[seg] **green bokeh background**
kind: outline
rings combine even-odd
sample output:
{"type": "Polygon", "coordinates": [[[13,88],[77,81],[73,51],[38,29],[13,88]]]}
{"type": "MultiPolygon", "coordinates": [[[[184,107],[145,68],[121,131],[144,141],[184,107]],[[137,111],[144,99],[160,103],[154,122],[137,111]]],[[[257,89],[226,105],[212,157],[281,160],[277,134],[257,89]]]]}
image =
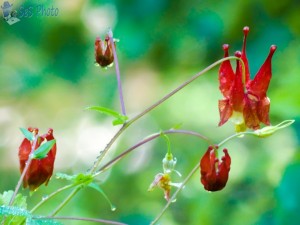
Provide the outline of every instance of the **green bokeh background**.
{"type": "MultiPolygon", "coordinates": [[[[113,29],[115,37],[120,40],[117,44],[126,108],[130,118],[135,115],[195,74],[223,56],[221,45],[228,42],[231,46],[231,55],[236,50],[240,50],[242,42],[242,28],[247,24],[250,28],[247,50],[252,77],[268,55],[270,44],[276,44],[278,48],[273,59],[273,76],[268,93],[271,100],[271,122],[276,124],[286,119],[297,120],[292,126],[264,139],[248,137],[231,141],[226,145],[232,158],[230,178],[225,189],[215,193],[207,193],[200,183],[199,173],[195,174],[160,221],[160,224],[173,225],[190,224],[199,225],[267,225],[300,224],[300,160],[299,149],[300,127],[299,119],[300,105],[300,19],[300,2],[296,0],[276,1],[267,0],[219,1],[183,1],[161,0],[95,1],[74,0],[56,1],[34,0],[15,1],[12,7],[19,12],[20,22],[10,26],[1,17],[0,32],[0,192],[14,188],[19,178],[17,151],[23,137],[18,128],[32,126],[38,127],[43,134],[48,127],[52,127],[58,144],[55,172],[75,173],[87,170],[118,128],[111,125],[111,118],[83,109],[89,105],[98,105],[120,110],[115,73],[114,68],[102,69],[94,65],[94,41],[97,35],[103,38],[109,27],[113,29]],[[58,16],[47,16],[37,11],[41,7],[58,9],[58,16]]],[[[65,215],[109,219],[132,224],[149,224],[165,205],[162,191],[158,189],[151,192],[147,190],[155,175],[162,171],[161,161],[166,151],[166,142],[158,139],[141,147],[98,178],[102,188],[117,208],[113,213],[103,197],[91,189],[82,190],[58,215],[65,215]]],[[[215,68],[130,127],[113,147],[110,158],[126,149],[152,133],[171,128],[178,123],[183,128],[201,133],[217,143],[233,133],[233,126],[229,123],[221,127],[217,127],[219,120],[217,102],[222,97],[218,89],[217,68],[215,68]]],[[[207,147],[205,143],[194,137],[174,135],[170,137],[173,154],[178,158],[177,169],[182,173],[183,178],[174,176],[174,182],[180,182],[200,159],[207,147]]],[[[43,186],[28,199],[28,205],[31,209],[43,197],[67,183],[53,178],[47,187],[43,186]]],[[[64,193],[39,210],[39,214],[47,214],[69,193],[64,193]]],[[[94,224],[74,221],[65,224],[94,224]]],[[[22,194],[28,194],[28,190],[22,190],[22,194]]]]}

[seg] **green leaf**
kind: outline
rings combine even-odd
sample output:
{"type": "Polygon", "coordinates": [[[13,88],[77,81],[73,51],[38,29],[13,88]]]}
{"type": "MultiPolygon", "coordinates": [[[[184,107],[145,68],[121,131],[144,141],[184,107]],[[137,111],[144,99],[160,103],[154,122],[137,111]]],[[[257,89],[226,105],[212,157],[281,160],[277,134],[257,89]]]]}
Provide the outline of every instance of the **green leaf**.
{"type": "Polygon", "coordinates": [[[71,181],[76,185],[87,185],[92,182],[94,178],[93,177],[91,174],[85,174],[81,173],[73,175],[70,175],[62,173],[57,173],[56,176],[56,178],[61,179],[65,179],[69,181],[71,181]]]}
{"type": "Polygon", "coordinates": [[[176,130],[180,129],[182,127],[183,123],[179,123],[174,125],[173,125],[171,129],[176,130]]]}
{"type": "Polygon", "coordinates": [[[0,221],[6,221],[5,222],[1,224],[8,225],[15,225],[19,224],[27,218],[29,218],[31,217],[30,213],[26,210],[22,208],[14,206],[6,206],[2,205],[4,206],[0,206],[0,221]],[[5,220],[4,219],[5,217],[5,220]]]}
{"type": "Polygon", "coordinates": [[[14,192],[11,190],[7,191],[4,191],[3,194],[0,194],[0,205],[2,205],[0,209],[0,222],[5,216],[5,225],[8,224],[12,225],[17,224],[21,224],[21,222],[25,220],[25,217],[29,216],[29,214],[26,210],[27,206],[26,200],[26,196],[23,196],[21,193],[17,194],[13,203],[13,206],[8,206],[14,192]]]}
{"type": "Polygon", "coordinates": [[[33,141],[34,140],[34,136],[33,133],[24,128],[20,128],[21,131],[27,140],[28,138],[29,141],[33,141]]]}
{"type": "Polygon", "coordinates": [[[48,141],[40,146],[36,151],[34,151],[32,158],[37,159],[41,159],[46,157],[48,153],[54,145],[56,142],[55,138],[54,140],[48,141]]]}
{"type": "Polygon", "coordinates": [[[56,178],[58,179],[62,179],[69,180],[70,181],[75,179],[77,175],[70,175],[62,173],[58,173],[60,172],[56,173],[56,178]]]}
{"type": "Polygon", "coordinates": [[[4,206],[0,206],[0,215],[2,216],[9,215],[20,216],[29,217],[30,215],[30,213],[26,210],[22,208],[14,206],[6,206],[2,205],[4,206]]]}
{"type": "Polygon", "coordinates": [[[113,126],[124,124],[128,119],[128,117],[123,115],[122,114],[120,118],[116,118],[116,119],[112,121],[113,126]]]}
{"type": "Polygon", "coordinates": [[[90,187],[96,190],[100,193],[101,193],[104,198],[106,199],[110,206],[112,211],[115,211],[116,209],[116,208],[111,202],[107,196],[104,192],[100,187],[100,186],[93,182],[91,183],[90,184],[89,182],[88,187],[90,187]]]}
{"type": "Polygon", "coordinates": [[[78,185],[81,184],[87,185],[92,182],[94,178],[93,177],[91,174],[86,174],[81,173],[77,174],[77,175],[74,180],[74,183],[78,185]]]}
{"type": "MultiPolygon", "coordinates": [[[[3,194],[0,194],[0,205],[6,205],[8,206],[10,201],[12,197],[14,192],[11,190],[7,191],[4,191],[3,194]]],[[[13,206],[17,206],[26,209],[27,207],[26,199],[27,197],[19,193],[20,194],[17,194],[14,201],[13,206]]]]}
{"type": "Polygon", "coordinates": [[[124,124],[128,119],[128,117],[115,111],[114,110],[99,106],[91,106],[86,108],[88,110],[93,110],[107,115],[115,117],[115,121],[114,119],[113,122],[112,122],[114,126],[117,125],[124,124]]]}
{"type": "Polygon", "coordinates": [[[1,224],[8,225],[15,225],[24,224],[24,223],[26,219],[26,224],[31,225],[63,225],[63,224],[59,222],[49,218],[46,219],[42,217],[34,217],[31,213],[26,210],[19,207],[11,206],[0,206],[0,221],[4,222],[4,217],[6,222],[1,224]]]}
{"type": "Polygon", "coordinates": [[[29,221],[30,220],[25,221],[28,223],[26,224],[35,225],[62,225],[64,224],[53,219],[48,219],[47,217],[47,219],[40,217],[42,218],[38,218],[34,217],[29,221]]]}

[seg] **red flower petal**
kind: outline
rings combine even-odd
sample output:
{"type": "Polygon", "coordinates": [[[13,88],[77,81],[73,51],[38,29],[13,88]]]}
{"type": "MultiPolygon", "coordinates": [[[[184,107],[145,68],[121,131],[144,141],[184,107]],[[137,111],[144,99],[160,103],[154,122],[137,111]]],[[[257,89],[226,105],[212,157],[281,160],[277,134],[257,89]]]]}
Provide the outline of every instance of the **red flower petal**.
{"type": "Polygon", "coordinates": [[[271,76],[272,78],[271,63],[272,57],[276,49],[276,45],[272,45],[268,56],[266,60],[259,70],[254,79],[247,84],[247,88],[248,92],[256,96],[260,99],[264,98],[266,95],[267,90],[270,82],[271,76]]]}
{"type": "Polygon", "coordinates": [[[259,101],[258,106],[257,112],[259,120],[266,125],[270,125],[269,113],[270,105],[270,101],[268,97],[265,97],[259,101]]]}
{"type": "MultiPolygon", "coordinates": [[[[233,84],[234,76],[235,78],[234,72],[231,65],[230,60],[225,60],[227,61],[222,62],[219,70],[219,88],[225,98],[229,98],[231,93],[231,91],[233,84]]],[[[228,52],[229,46],[230,45],[224,44],[223,47],[224,53],[225,51],[224,58],[229,56],[228,52]]]]}
{"type": "MultiPolygon", "coordinates": [[[[238,59],[237,61],[236,72],[234,80],[234,83],[232,91],[231,99],[231,103],[234,111],[241,112],[243,111],[244,103],[243,104],[244,92],[244,87],[242,79],[242,75],[240,72],[239,67],[240,63],[238,59]]],[[[240,57],[241,57],[241,53],[236,51],[235,56],[240,57]]]]}
{"type": "Polygon", "coordinates": [[[221,158],[222,162],[218,164],[220,165],[218,167],[219,175],[218,173],[219,181],[219,186],[222,190],[224,188],[227,182],[229,175],[230,167],[231,163],[231,159],[228,153],[228,151],[229,150],[225,149],[223,151],[225,155],[221,158]]]}
{"type": "Polygon", "coordinates": [[[220,126],[227,122],[228,120],[231,116],[233,112],[232,107],[230,103],[230,100],[228,99],[222,99],[224,100],[219,100],[219,104],[218,105],[220,117],[220,121],[218,125],[219,126],[220,126]]]}
{"type": "Polygon", "coordinates": [[[103,42],[100,38],[96,38],[95,43],[95,60],[101,67],[105,67],[109,65],[113,62],[114,58],[111,43],[109,37],[107,36],[103,42]]]}
{"type": "Polygon", "coordinates": [[[260,120],[259,120],[257,112],[258,112],[258,100],[256,97],[249,94],[248,94],[246,95],[245,96],[245,104],[243,112],[245,123],[247,127],[255,130],[260,128],[260,120]]]}
{"type": "Polygon", "coordinates": [[[203,184],[205,189],[209,191],[218,191],[224,188],[226,185],[228,178],[230,169],[231,159],[226,148],[223,151],[225,155],[222,158],[222,162],[218,161],[220,160],[216,158],[215,151],[215,149],[211,146],[209,146],[206,152],[202,158],[200,162],[201,183],[203,184]]]}
{"type": "MultiPolygon", "coordinates": [[[[38,188],[43,183],[47,184],[53,173],[54,162],[56,153],[56,143],[48,153],[47,157],[40,159],[34,159],[32,160],[26,173],[23,180],[23,187],[26,188],[28,187],[32,191],[38,188]]],[[[53,130],[49,128],[49,132],[37,138],[39,138],[38,142],[31,142],[25,138],[22,142],[19,148],[20,173],[22,173],[28,160],[30,154],[32,149],[32,147],[36,150],[45,139],[49,141],[54,139],[53,134],[53,130]],[[35,146],[32,146],[35,143],[35,146]]],[[[35,133],[37,135],[38,130],[29,128],[28,130],[35,133]]]]}
{"type": "MultiPolygon", "coordinates": [[[[247,36],[249,32],[250,28],[246,26],[246,27],[243,28],[244,35],[242,51],[241,55],[241,59],[243,60],[245,68],[245,83],[247,83],[250,79],[250,73],[249,69],[248,60],[246,54],[246,42],[247,36]]],[[[242,75],[242,65],[240,65],[240,72],[242,75]]]]}

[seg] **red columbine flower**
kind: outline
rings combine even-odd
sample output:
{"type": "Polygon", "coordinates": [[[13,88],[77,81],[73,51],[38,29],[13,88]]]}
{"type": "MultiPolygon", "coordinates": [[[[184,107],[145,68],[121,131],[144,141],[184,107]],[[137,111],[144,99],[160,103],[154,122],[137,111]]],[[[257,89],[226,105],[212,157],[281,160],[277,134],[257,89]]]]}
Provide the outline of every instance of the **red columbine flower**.
{"type": "MultiPolygon", "coordinates": [[[[38,188],[41,184],[45,183],[47,185],[51,176],[52,176],[55,157],[56,155],[56,144],[54,144],[52,148],[48,153],[46,157],[42,159],[33,159],[31,162],[27,172],[26,173],[23,180],[23,187],[25,188],[29,187],[30,190],[33,191],[38,188]]],[[[53,130],[49,129],[48,133],[38,137],[38,128],[28,128],[28,130],[34,134],[35,138],[39,139],[36,141],[29,141],[28,139],[24,138],[19,148],[19,152],[20,172],[22,173],[29,158],[29,156],[33,148],[35,150],[41,145],[43,141],[49,141],[54,139],[53,130]]]]}
{"type": "MultiPolygon", "coordinates": [[[[237,61],[236,72],[234,72],[229,60],[223,62],[220,67],[219,72],[219,80],[220,84],[219,88],[225,99],[219,100],[219,108],[220,118],[219,127],[225,123],[230,119],[236,124],[236,132],[245,131],[247,127],[255,130],[260,128],[260,122],[270,126],[269,115],[270,101],[266,94],[272,74],[271,69],[271,60],[276,48],[275,44],[271,46],[268,57],[259,70],[253,80],[250,79],[250,75],[247,56],[246,55],[246,40],[249,29],[248,27],[244,27],[244,36],[242,52],[237,52],[234,54],[243,61],[245,68],[244,74],[243,75],[242,65],[238,59],[237,61]]],[[[228,53],[229,45],[225,44],[223,47],[225,53],[224,57],[228,57],[228,53]]]]}
{"type": "MultiPolygon", "coordinates": [[[[95,43],[95,57],[96,63],[97,63],[102,67],[106,67],[113,63],[114,57],[112,48],[112,44],[108,35],[107,35],[104,41],[103,41],[98,37],[96,38],[95,43]]],[[[114,44],[115,46],[115,43],[114,44]]]]}
{"type": "Polygon", "coordinates": [[[215,147],[209,146],[206,152],[202,158],[200,162],[201,183],[203,184],[205,189],[209,191],[218,191],[224,188],[227,182],[229,174],[230,169],[231,159],[226,148],[223,151],[225,155],[222,158],[220,163],[219,159],[216,156],[217,147],[215,147]]]}

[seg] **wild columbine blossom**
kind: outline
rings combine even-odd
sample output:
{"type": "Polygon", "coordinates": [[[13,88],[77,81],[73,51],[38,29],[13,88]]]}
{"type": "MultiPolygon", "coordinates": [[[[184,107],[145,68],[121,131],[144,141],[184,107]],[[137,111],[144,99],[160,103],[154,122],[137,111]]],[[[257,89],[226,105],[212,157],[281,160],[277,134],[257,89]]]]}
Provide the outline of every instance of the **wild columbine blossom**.
{"type": "MultiPolygon", "coordinates": [[[[56,145],[55,143],[48,153],[46,157],[42,159],[32,159],[32,160],[23,180],[23,187],[26,188],[28,187],[32,191],[36,190],[41,184],[45,183],[47,185],[51,176],[53,172],[54,162],[56,154],[56,145]]],[[[29,141],[26,137],[22,142],[19,148],[19,152],[20,172],[22,173],[24,169],[29,158],[29,156],[33,148],[35,150],[41,145],[43,141],[49,141],[54,139],[53,133],[53,129],[49,129],[47,133],[41,136],[38,136],[38,128],[28,128],[28,130],[34,134],[35,138],[39,139],[36,141],[29,141]]]]}
{"type": "MultiPolygon", "coordinates": [[[[259,70],[253,80],[250,79],[250,75],[247,56],[246,55],[246,39],[249,31],[249,27],[244,27],[244,36],[242,52],[236,52],[236,56],[242,60],[244,65],[244,71],[243,66],[239,60],[237,60],[236,72],[234,72],[229,60],[224,61],[221,65],[219,71],[219,80],[220,84],[219,88],[225,99],[219,100],[219,107],[220,119],[219,126],[220,126],[227,122],[229,119],[235,123],[237,133],[238,132],[244,131],[248,128],[256,130],[260,128],[260,122],[270,126],[269,113],[270,101],[266,94],[272,76],[271,67],[271,60],[276,48],[275,44],[271,46],[268,57],[259,70]]],[[[223,47],[225,53],[224,57],[228,57],[228,53],[229,45],[225,44],[223,47]]]]}
{"type": "Polygon", "coordinates": [[[206,152],[202,158],[200,162],[201,183],[203,184],[205,189],[209,191],[218,191],[224,188],[227,182],[229,175],[230,167],[231,163],[231,159],[226,148],[223,151],[225,155],[222,157],[221,161],[217,158],[216,153],[217,155],[217,147],[209,146],[206,152]]]}
{"type": "Polygon", "coordinates": [[[164,192],[164,197],[168,202],[170,199],[171,186],[175,187],[179,188],[181,185],[181,183],[175,183],[171,181],[171,174],[172,172],[176,172],[180,177],[182,175],[177,171],[174,169],[177,161],[173,156],[171,153],[167,153],[162,162],[163,164],[163,168],[164,172],[162,173],[158,173],[155,177],[153,181],[150,185],[148,189],[148,191],[152,191],[155,187],[157,187],[161,188],[164,192]]]}
{"type": "MultiPolygon", "coordinates": [[[[95,57],[96,63],[97,63],[102,67],[106,67],[113,63],[114,59],[113,51],[112,48],[112,44],[108,35],[107,35],[104,41],[103,41],[98,37],[96,38],[95,43],[95,57]]],[[[113,43],[114,45],[116,44],[114,43],[113,43]]]]}
{"type": "Polygon", "coordinates": [[[160,173],[156,175],[153,181],[150,185],[148,189],[148,191],[152,191],[155,187],[160,187],[164,192],[164,197],[168,202],[170,198],[171,184],[170,186],[171,180],[171,178],[169,173],[160,173]]]}

